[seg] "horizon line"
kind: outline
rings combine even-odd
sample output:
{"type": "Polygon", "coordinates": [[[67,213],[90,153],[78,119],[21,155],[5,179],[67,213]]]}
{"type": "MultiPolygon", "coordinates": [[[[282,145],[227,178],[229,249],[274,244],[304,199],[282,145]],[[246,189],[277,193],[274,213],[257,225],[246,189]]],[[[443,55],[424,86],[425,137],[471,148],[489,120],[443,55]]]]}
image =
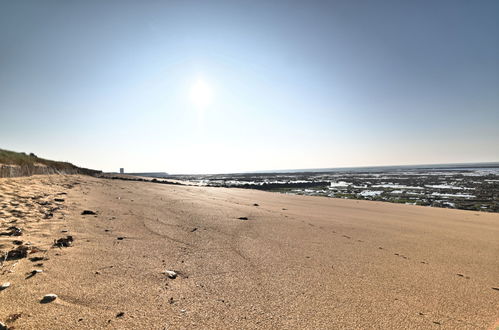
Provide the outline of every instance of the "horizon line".
{"type": "MultiPolygon", "coordinates": [[[[146,173],[165,173],[169,176],[194,175],[202,175],[243,174],[260,174],[283,173],[296,173],[319,172],[327,172],[337,170],[362,169],[391,168],[420,168],[422,169],[430,167],[439,167],[443,168],[448,167],[457,167],[466,168],[467,165],[478,165],[484,168],[499,168],[499,161],[487,161],[485,162],[470,162],[448,163],[413,164],[400,165],[378,165],[356,166],[326,167],[294,169],[284,169],[262,170],[251,171],[233,172],[203,173],[180,173],[172,174],[165,171],[142,171],[126,172],[123,174],[146,173]]],[[[117,172],[104,172],[107,173],[115,173],[120,174],[117,172]]]]}

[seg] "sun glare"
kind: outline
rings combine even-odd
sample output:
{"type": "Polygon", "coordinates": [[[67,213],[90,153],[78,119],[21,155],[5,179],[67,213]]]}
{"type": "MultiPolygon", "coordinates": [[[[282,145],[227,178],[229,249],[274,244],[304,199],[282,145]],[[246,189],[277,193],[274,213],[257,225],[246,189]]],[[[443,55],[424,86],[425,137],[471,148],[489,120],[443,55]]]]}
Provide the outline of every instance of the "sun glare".
{"type": "Polygon", "coordinates": [[[213,97],[213,92],[211,86],[204,81],[200,79],[194,83],[191,89],[191,93],[190,97],[192,102],[199,108],[204,108],[211,104],[213,97]]]}

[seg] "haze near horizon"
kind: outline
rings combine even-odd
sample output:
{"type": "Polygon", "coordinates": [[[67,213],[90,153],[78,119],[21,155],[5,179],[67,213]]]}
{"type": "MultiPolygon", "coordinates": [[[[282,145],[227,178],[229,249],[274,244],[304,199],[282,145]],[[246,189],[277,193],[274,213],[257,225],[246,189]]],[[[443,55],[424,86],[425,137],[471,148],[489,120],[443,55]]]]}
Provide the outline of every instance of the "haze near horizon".
{"type": "Polygon", "coordinates": [[[110,171],[125,167],[127,172],[214,173],[309,168],[499,161],[499,3],[495,1],[388,1],[372,2],[350,1],[309,2],[289,1],[264,2],[218,1],[130,1],[84,2],[37,1],[0,2],[0,148],[34,153],[49,159],[66,160],[80,166],[110,171]]]}

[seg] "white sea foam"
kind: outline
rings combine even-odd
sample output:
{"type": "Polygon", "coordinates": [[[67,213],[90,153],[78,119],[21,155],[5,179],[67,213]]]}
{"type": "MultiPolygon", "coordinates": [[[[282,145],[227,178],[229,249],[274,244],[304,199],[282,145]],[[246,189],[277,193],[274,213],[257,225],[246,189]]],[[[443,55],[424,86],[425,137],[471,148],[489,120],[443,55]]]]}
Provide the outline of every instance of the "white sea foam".
{"type": "Polygon", "coordinates": [[[377,196],[384,192],[382,191],[375,191],[369,190],[365,190],[359,193],[360,195],[365,197],[376,196],[377,196]]]}
{"type": "Polygon", "coordinates": [[[466,194],[447,194],[435,192],[434,192],[430,195],[434,196],[445,197],[451,197],[468,198],[472,198],[476,197],[474,195],[466,194]]]}
{"type": "Polygon", "coordinates": [[[352,184],[344,181],[340,181],[338,182],[331,182],[330,187],[347,187],[352,184]]]}
{"type": "Polygon", "coordinates": [[[394,188],[411,189],[424,189],[423,187],[409,186],[402,185],[396,184],[378,184],[376,185],[372,185],[372,187],[387,188],[394,188]]]}

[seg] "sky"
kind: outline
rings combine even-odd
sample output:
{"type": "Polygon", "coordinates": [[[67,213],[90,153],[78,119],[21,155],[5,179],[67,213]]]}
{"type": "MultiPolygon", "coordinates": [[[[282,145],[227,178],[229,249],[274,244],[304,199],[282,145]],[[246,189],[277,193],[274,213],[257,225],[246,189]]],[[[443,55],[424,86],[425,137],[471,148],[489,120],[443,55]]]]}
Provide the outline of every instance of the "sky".
{"type": "Polygon", "coordinates": [[[80,166],[114,172],[123,166],[127,172],[162,171],[170,173],[221,173],[281,169],[499,161],[499,1],[363,1],[359,0],[331,1],[112,1],[22,1],[0,0],[0,148],[33,153],[45,158],[68,161],[80,166]]]}

